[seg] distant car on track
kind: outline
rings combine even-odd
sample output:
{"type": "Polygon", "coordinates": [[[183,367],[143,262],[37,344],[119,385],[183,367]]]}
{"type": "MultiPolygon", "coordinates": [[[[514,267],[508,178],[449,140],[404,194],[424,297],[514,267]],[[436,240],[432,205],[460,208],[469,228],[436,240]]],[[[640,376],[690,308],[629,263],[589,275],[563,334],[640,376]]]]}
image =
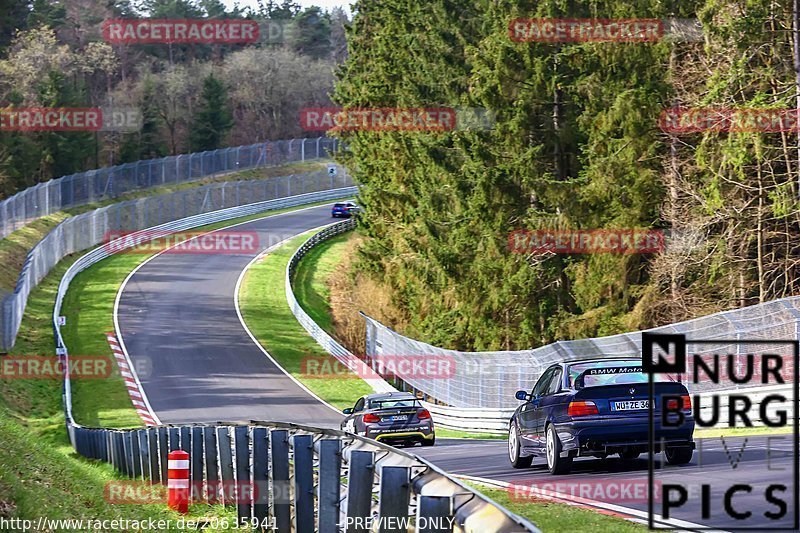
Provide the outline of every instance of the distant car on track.
{"type": "MultiPolygon", "coordinates": [[[[517,408],[510,420],[508,443],[509,460],[516,469],[530,467],[534,457],[545,457],[551,474],[569,473],[574,458],[581,456],[605,457],[616,453],[624,460],[633,460],[649,449],[649,408],[648,375],[643,372],[641,358],[572,361],[555,364],[545,370],[531,391],[517,391],[516,398],[525,402],[517,408]]],[[[676,465],[685,464],[691,460],[695,444],[693,440],[694,422],[691,412],[691,400],[686,386],[660,375],[654,382],[655,402],[654,411],[656,451],[661,451],[662,442],[667,463],[676,465]],[[685,422],[676,428],[661,428],[661,401],[674,402],[670,407],[683,411],[685,422]]]]}
{"type": "Polygon", "coordinates": [[[340,426],[342,430],[394,445],[420,443],[424,446],[433,446],[435,442],[435,431],[431,415],[413,394],[400,392],[378,393],[364,396],[357,401],[353,408],[344,409],[343,413],[347,416],[340,426]]]}
{"type": "Polygon", "coordinates": [[[334,204],[331,211],[331,215],[333,218],[342,217],[348,218],[359,213],[360,212],[360,208],[356,203],[348,201],[349,202],[337,203],[334,204]]]}

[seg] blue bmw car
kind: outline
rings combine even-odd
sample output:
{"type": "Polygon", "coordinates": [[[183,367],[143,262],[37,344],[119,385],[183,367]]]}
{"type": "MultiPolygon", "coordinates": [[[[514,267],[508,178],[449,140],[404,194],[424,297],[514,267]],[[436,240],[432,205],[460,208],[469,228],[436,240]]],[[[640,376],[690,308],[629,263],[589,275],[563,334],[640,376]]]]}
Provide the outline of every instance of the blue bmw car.
{"type": "Polygon", "coordinates": [[[354,202],[348,201],[349,202],[337,203],[334,204],[331,211],[331,215],[333,218],[342,217],[348,218],[359,213],[360,209],[358,205],[354,202]]]}
{"type": "MultiPolygon", "coordinates": [[[[573,361],[554,364],[545,370],[531,391],[517,391],[516,398],[525,402],[517,408],[510,420],[508,443],[509,458],[515,468],[530,467],[534,457],[545,457],[551,474],[569,473],[574,457],[591,456],[604,458],[616,453],[624,460],[633,460],[649,449],[649,407],[648,376],[643,370],[640,358],[573,361]]],[[[663,375],[656,375],[654,386],[655,451],[663,451],[667,462],[675,465],[686,464],[691,460],[695,446],[693,439],[694,421],[691,412],[691,399],[685,386],[663,375]],[[661,427],[661,401],[666,401],[670,419],[677,421],[681,410],[684,418],[680,425],[661,427]]]]}

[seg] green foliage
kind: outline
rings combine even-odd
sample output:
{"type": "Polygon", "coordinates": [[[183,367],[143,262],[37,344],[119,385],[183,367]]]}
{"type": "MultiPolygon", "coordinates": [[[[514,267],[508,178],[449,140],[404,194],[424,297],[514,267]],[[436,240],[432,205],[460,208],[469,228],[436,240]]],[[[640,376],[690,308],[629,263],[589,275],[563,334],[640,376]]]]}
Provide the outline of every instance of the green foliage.
{"type": "Polygon", "coordinates": [[[232,113],[229,108],[227,97],[227,90],[224,84],[212,74],[204,80],[203,88],[201,96],[200,108],[195,116],[190,135],[190,143],[193,151],[197,152],[217,149],[221,146],[224,138],[233,125],[232,113]]]}
{"type": "Polygon", "coordinates": [[[331,24],[329,14],[325,13],[318,7],[312,6],[299,13],[294,19],[294,30],[295,36],[292,44],[295,51],[301,54],[307,55],[316,59],[321,59],[329,56],[331,52],[331,24]]]}
{"type": "Polygon", "coordinates": [[[409,132],[341,132],[351,151],[343,157],[364,185],[360,194],[367,211],[360,230],[369,237],[361,253],[359,268],[383,279],[396,296],[396,303],[409,316],[411,334],[448,347],[482,349],[525,348],[559,338],[559,316],[606,308],[613,317],[633,306],[635,289],[645,281],[647,264],[638,256],[527,256],[509,252],[508,235],[519,228],[648,228],[657,225],[663,193],[660,177],[662,147],[653,126],[670,89],[663,66],[669,53],[665,45],[590,43],[561,44],[512,42],[508,36],[508,21],[518,17],[593,17],[666,17],[660,2],[646,2],[634,9],[622,1],[606,0],[589,9],[556,2],[510,2],[437,0],[423,4],[409,0],[393,0],[379,3],[362,1],[348,37],[350,56],[339,76],[335,98],[341,105],[357,107],[480,107],[498,117],[493,129],[431,133],[409,132]]]}

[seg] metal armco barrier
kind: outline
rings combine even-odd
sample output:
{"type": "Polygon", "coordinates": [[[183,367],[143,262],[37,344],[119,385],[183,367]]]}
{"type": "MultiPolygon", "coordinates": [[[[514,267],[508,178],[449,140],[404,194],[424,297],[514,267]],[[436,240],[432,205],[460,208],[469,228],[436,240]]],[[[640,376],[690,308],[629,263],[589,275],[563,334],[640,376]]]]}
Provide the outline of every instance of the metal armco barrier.
{"type": "Polygon", "coordinates": [[[539,532],[534,524],[508,511],[421,458],[381,443],[336,430],[273,422],[253,421],[249,422],[221,422],[213,425],[165,426],[126,430],[89,428],[72,424],[75,450],[82,456],[111,463],[117,471],[144,483],[165,483],[161,473],[168,464],[181,459],[184,464],[170,464],[169,469],[183,469],[183,485],[173,485],[179,474],[169,475],[169,486],[186,487],[180,496],[169,489],[169,502],[179,508],[181,496],[188,497],[195,503],[212,500],[235,506],[239,523],[249,525],[256,530],[332,533],[362,531],[408,531],[416,525],[415,531],[456,532],[539,532]],[[180,452],[165,453],[167,449],[186,447],[180,435],[184,430],[206,436],[205,446],[191,450],[187,463],[200,466],[198,473],[186,471],[186,453],[180,452]],[[133,439],[141,444],[137,447],[127,446],[133,439]]]}
{"type": "MultiPolygon", "coordinates": [[[[313,320],[302,308],[294,296],[292,285],[292,279],[296,266],[300,261],[312,248],[329,239],[354,229],[356,225],[355,219],[351,218],[344,221],[330,225],[312,236],[293,254],[288,263],[285,273],[285,288],[288,305],[295,317],[303,328],[330,354],[347,366],[356,360],[355,356],[320,327],[313,320]]],[[[378,376],[376,379],[363,379],[375,392],[383,392],[396,391],[394,387],[378,376]]]]}
{"type": "MultiPolygon", "coordinates": [[[[80,455],[112,464],[118,472],[146,483],[169,483],[169,453],[179,449],[189,453],[190,494],[198,501],[217,502],[236,507],[238,519],[254,528],[284,532],[340,532],[365,531],[366,523],[385,524],[376,530],[389,532],[398,520],[413,520],[428,527],[420,528],[411,523],[411,530],[446,532],[539,532],[535,525],[509,511],[419,457],[375,441],[336,430],[273,422],[222,422],[179,426],[165,425],[131,429],[88,428],[73,420],[71,383],[68,371],[64,381],[63,398],[66,426],[72,446],[80,455]]],[[[326,200],[350,197],[358,192],[354,186],[215,211],[178,220],[142,231],[180,231],[252,214],[326,200]]],[[[62,303],[72,279],[83,270],[123,248],[100,246],[78,259],[61,278],[52,317],[57,352],[69,369],[69,355],[58,322],[62,303]]]]}
{"type": "Polygon", "coordinates": [[[0,239],[36,219],[64,209],[118,197],[127,192],[170,184],[176,184],[219,174],[327,157],[329,153],[334,152],[339,148],[339,141],[333,138],[321,137],[315,138],[268,141],[256,144],[140,161],[74,174],[38,184],[0,202],[0,239]]]}
{"type": "MultiPolygon", "coordinates": [[[[356,229],[356,220],[352,218],[329,226],[312,236],[293,254],[288,263],[285,275],[285,287],[287,302],[295,317],[302,326],[317,342],[325,351],[347,366],[358,358],[344,347],[315,322],[302,308],[295,297],[292,287],[292,278],[297,265],[308,252],[316,246],[338,235],[356,229]]],[[[456,408],[448,406],[443,406],[428,402],[423,402],[426,408],[430,411],[437,426],[457,430],[465,430],[483,433],[501,434],[508,432],[508,422],[515,409],[456,408]]],[[[363,379],[377,392],[396,391],[394,387],[376,374],[375,379],[363,379]]]]}

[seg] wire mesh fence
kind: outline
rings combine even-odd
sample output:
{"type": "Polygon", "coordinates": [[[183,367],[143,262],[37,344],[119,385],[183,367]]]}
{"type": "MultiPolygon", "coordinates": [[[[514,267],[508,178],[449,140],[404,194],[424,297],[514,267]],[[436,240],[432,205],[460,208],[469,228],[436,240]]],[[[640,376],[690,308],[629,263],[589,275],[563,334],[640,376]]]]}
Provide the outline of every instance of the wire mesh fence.
{"type": "Polygon", "coordinates": [[[329,153],[338,150],[338,140],[322,137],[276,141],[141,161],[79,173],[48,181],[22,191],[0,203],[0,239],[35,219],[65,209],[118,197],[127,192],[171,184],[176,184],[220,174],[327,157],[329,153]]]}
{"type": "Polygon", "coordinates": [[[224,182],[178,191],[173,193],[117,203],[66,219],[43,238],[29,253],[20,273],[15,290],[0,302],[0,323],[2,330],[0,341],[0,352],[7,352],[13,347],[30,293],[60,260],[69,255],[95,246],[113,237],[188,217],[243,205],[352,186],[352,182],[346,169],[337,167],[336,176],[324,170],[273,178],[224,182]]]}
{"type": "MultiPolygon", "coordinates": [[[[531,350],[483,352],[464,352],[445,349],[403,336],[372,318],[365,317],[367,324],[367,355],[375,362],[387,357],[417,356],[436,356],[452,361],[455,370],[445,377],[414,374],[398,375],[408,384],[441,402],[456,407],[502,409],[515,407],[519,404],[514,395],[517,390],[530,390],[542,372],[553,363],[607,357],[641,357],[642,338],[641,331],[604,337],[557,342],[531,350]]],[[[688,340],[698,339],[721,340],[720,344],[692,345],[692,353],[701,356],[712,354],[733,354],[736,368],[745,368],[747,353],[771,353],[783,356],[783,368],[789,376],[795,370],[791,346],[768,343],[775,340],[795,340],[800,338],[800,297],[791,297],[762,304],[724,312],[649,330],[656,333],[684,334],[688,340]],[[765,342],[746,345],[730,342],[743,340],[765,342]]],[[[707,381],[688,385],[692,392],[706,392],[759,387],[761,382],[737,383],[722,378],[718,383],[707,381]]]]}

